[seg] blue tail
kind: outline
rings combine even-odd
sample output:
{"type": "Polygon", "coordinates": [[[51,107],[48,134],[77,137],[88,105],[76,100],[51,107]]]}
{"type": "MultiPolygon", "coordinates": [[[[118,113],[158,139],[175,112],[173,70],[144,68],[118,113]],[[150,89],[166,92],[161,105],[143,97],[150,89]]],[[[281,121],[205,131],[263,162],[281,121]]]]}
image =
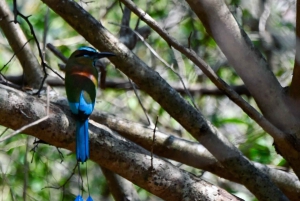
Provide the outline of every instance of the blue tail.
{"type": "Polygon", "coordinates": [[[81,122],[77,121],[76,124],[76,153],[77,161],[84,162],[89,158],[89,140],[88,123],[88,119],[83,122],[81,122]]]}

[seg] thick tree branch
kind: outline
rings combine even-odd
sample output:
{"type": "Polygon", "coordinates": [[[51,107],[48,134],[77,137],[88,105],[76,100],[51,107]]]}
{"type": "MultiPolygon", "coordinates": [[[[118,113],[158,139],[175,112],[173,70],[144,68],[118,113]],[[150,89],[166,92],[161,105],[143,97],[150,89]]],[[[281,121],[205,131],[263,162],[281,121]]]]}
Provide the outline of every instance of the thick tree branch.
{"type": "MultiPolygon", "coordinates": [[[[264,115],[268,119],[278,128],[285,132],[280,135],[286,137],[279,137],[274,136],[274,128],[272,132],[266,131],[271,134],[275,141],[275,144],[282,155],[288,160],[298,177],[300,177],[300,173],[299,164],[300,166],[299,143],[300,136],[299,127],[299,120],[292,114],[297,114],[298,106],[297,107],[289,102],[284,91],[276,78],[269,68],[267,63],[260,53],[254,47],[244,30],[240,28],[236,21],[230,12],[224,1],[214,0],[186,0],[190,5],[192,9],[198,16],[209,33],[215,40],[231,64],[243,80],[248,89],[253,96],[264,115]],[[285,141],[281,139],[286,138],[285,141]]],[[[262,126],[263,129],[267,128],[262,126]]]]}
{"type": "MultiPolygon", "coordinates": [[[[208,171],[226,179],[239,183],[241,182],[236,175],[231,173],[218,162],[203,146],[198,143],[189,141],[157,131],[156,130],[155,138],[154,153],[160,156],[168,158],[203,170],[208,171]]],[[[98,112],[94,112],[90,118],[101,124],[103,124],[116,131],[124,137],[140,145],[150,151],[152,147],[152,143],[153,129],[139,123],[135,123],[106,114],[98,112]]],[[[258,163],[254,163],[255,167],[259,169],[270,177],[275,184],[287,195],[290,200],[294,200],[296,201],[300,199],[300,182],[297,177],[293,174],[270,168],[264,165],[258,163]]]]}
{"type": "Polygon", "coordinates": [[[190,7],[197,15],[202,22],[208,32],[214,39],[227,58],[229,63],[231,64],[242,79],[258,105],[262,112],[272,123],[285,132],[292,133],[296,133],[299,138],[300,136],[300,132],[299,119],[296,119],[293,115],[293,111],[298,108],[290,109],[288,106],[285,93],[283,89],[271,70],[270,70],[266,61],[258,50],[253,45],[244,30],[240,28],[238,24],[223,0],[186,0],[190,7]]]}
{"type": "MultiPolygon", "coordinates": [[[[90,125],[90,141],[91,159],[96,162],[101,166],[110,170],[116,173],[158,196],[166,200],[174,201],[175,200],[225,200],[229,199],[234,200],[241,200],[221,189],[206,182],[188,173],[157,157],[153,158],[154,169],[150,169],[151,165],[150,163],[151,159],[149,152],[133,143],[122,138],[115,134],[106,127],[94,123],[90,125]]],[[[0,84],[0,125],[15,129],[41,118],[46,115],[46,105],[45,101],[24,93],[0,84]]],[[[50,106],[50,116],[48,120],[26,130],[24,132],[38,138],[55,146],[75,151],[75,132],[76,124],[65,104],[59,107],[52,103],[50,106]]]]}
{"type": "Polygon", "coordinates": [[[141,89],[145,91],[155,100],[175,119],[189,132],[207,148],[218,160],[221,164],[231,172],[238,175],[241,181],[252,193],[256,195],[258,199],[265,200],[288,200],[285,196],[274,184],[269,177],[254,167],[249,161],[245,159],[237,148],[232,144],[215,128],[194,108],[189,104],[173,89],[166,82],[159,74],[150,68],[129,50],[126,46],[122,44],[112,35],[96,20],[88,13],[83,9],[74,1],[42,0],[58,14],[89,42],[101,51],[107,51],[114,52],[118,56],[111,60],[118,68],[135,82],[141,89]],[[77,18],[72,17],[76,14],[77,18]]]}
{"type": "Polygon", "coordinates": [[[9,43],[20,62],[23,69],[24,75],[25,73],[25,78],[29,86],[35,88],[39,88],[42,82],[43,75],[40,64],[39,64],[37,59],[33,53],[31,49],[29,44],[27,44],[28,41],[19,25],[14,23],[13,22],[14,17],[7,4],[5,0],[0,0],[0,26],[4,33],[9,43]]]}

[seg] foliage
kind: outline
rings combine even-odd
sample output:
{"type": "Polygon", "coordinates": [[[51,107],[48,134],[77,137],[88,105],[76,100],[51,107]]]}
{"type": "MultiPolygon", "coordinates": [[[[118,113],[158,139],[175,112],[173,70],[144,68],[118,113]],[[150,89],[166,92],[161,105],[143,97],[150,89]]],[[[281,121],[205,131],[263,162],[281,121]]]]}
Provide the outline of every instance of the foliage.
{"type": "MultiPolygon", "coordinates": [[[[45,144],[40,144],[32,151],[35,146],[33,137],[20,135],[1,143],[1,173],[0,182],[1,200],[32,200],[73,200],[78,193],[80,186],[78,186],[79,176],[83,177],[83,182],[88,176],[90,191],[95,200],[112,200],[105,180],[99,167],[91,161],[87,163],[87,167],[82,167],[81,175],[77,172],[68,182],[67,180],[76,164],[74,155],[65,150],[58,151],[55,147],[45,144]],[[64,188],[54,189],[67,182],[64,188]]],[[[294,22],[295,10],[294,5],[289,1],[276,0],[270,6],[271,14],[266,27],[273,37],[273,44],[268,44],[258,33],[258,25],[260,17],[256,10],[258,8],[262,9],[259,2],[239,0],[240,1],[227,1],[229,8],[243,28],[249,35],[255,46],[267,57],[274,73],[283,85],[287,85],[291,79],[294,54],[292,33],[295,28],[294,22]]],[[[277,154],[272,144],[274,140],[268,135],[239,108],[225,96],[206,95],[196,91],[193,95],[193,100],[207,118],[226,135],[249,159],[264,164],[275,166],[286,166],[285,160],[277,154]]],[[[206,62],[212,66],[219,76],[231,85],[242,85],[242,81],[227,61],[225,57],[212,38],[207,34],[205,29],[186,4],[181,1],[165,1],[136,1],[137,5],[148,12],[155,19],[168,31],[170,35],[186,46],[190,45],[206,62]]],[[[89,44],[79,35],[61,18],[39,1],[35,0],[18,0],[18,6],[21,12],[26,15],[32,15],[29,19],[32,24],[42,47],[46,43],[51,43],[67,57],[78,47],[89,44]],[[49,27],[45,33],[45,25],[49,27]]],[[[187,87],[197,86],[201,83],[201,88],[210,88],[214,87],[210,80],[190,61],[173,49],[153,30],[146,41],[175,71],[179,73],[187,87]]],[[[109,88],[98,93],[96,109],[110,113],[137,122],[148,123],[144,113],[135,94],[132,90],[109,88]]],[[[193,137],[149,96],[142,91],[138,91],[139,97],[150,118],[154,122],[158,114],[158,127],[162,130],[194,141],[193,137]]],[[[121,24],[123,5],[115,4],[112,8],[106,9],[114,2],[108,1],[96,1],[88,2],[77,2],[96,18],[100,20],[107,29],[117,37],[120,27],[113,24],[121,24]]],[[[172,70],[153,55],[141,40],[132,51],[170,83],[182,87],[179,77],[172,70]]],[[[252,194],[237,184],[222,180],[212,174],[204,172],[203,178],[212,183],[218,184],[223,183],[224,188],[247,200],[254,200],[252,194]]],[[[1,44],[0,67],[4,66],[14,54],[11,50],[3,34],[0,38],[1,44]]],[[[1,71],[6,77],[21,75],[22,69],[15,58],[1,71]]],[[[44,49],[47,63],[56,71],[65,76],[57,64],[62,62],[47,49],[44,49]]],[[[110,64],[107,68],[107,80],[127,80],[126,76],[110,64]]],[[[141,200],[155,200],[160,199],[137,187],[141,200]]],[[[22,18],[18,20],[28,39],[33,38],[27,25],[22,18]]],[[[134,28],[138,22],[140,27],[145,26],[144,22],[139,21],[138,17],[132,14],[130,27],[134,28]]],[[[61,97],[65,97],[64,87],[54,87],[61,97]]],[[[200,175],[199,170],[186,166],[181,168],[200,175]]],[[[184,98],[192,104],[191,100],[187,93],[183,93],[184,98]]],[[[37,50],[33,41],[29,43],[38,56],[37,50]]],[[[243,96],[247,101],[255,105],[251,97],[243,96]]],[[[12,10],[12,1],[8,0],[9,4],[12,10]]],[[[87,191],[85,182],[83,191],[87,191]]],[[[56,75],[49,71],[52,77],[56,75]]]]}

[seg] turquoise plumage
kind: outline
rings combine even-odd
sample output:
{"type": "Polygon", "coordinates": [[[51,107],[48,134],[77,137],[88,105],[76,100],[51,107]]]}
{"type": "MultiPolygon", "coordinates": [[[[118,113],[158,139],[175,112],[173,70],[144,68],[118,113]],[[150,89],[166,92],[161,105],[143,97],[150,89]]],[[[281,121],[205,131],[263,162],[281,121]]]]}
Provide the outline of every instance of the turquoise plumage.
{"type": "Polygon", "coordinates": [[[98,72],[95,66],[97,60],[104,57],[115,56],[115,54],[107,52],[97,52],[94,48],[88,47],[81,47],[72,53],[66,64],[65,87],[68,100],[71,111],[75,116],[76,120],[76,156],[78,161],[84,163],[89,157],[89,143],[88,122],[88,118],[92,112],[94,108],[96,95],[96,91],[98,83],[98,72]]]}

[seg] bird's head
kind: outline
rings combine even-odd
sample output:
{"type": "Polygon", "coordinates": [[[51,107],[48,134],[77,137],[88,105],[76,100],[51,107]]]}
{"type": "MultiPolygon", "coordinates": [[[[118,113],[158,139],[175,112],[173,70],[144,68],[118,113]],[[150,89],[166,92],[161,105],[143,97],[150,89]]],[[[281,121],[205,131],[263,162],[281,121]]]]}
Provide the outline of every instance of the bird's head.
{"type": "Polygon", "coordinates": [[[81,63],[88,63],[92,62],[94,64],[95,61],[101,58],[113,56],[117,56],[113,53],[107,52],[99,52],[95,49],[91,47],[88,47],[84,46],[77,49],[77,50],[73,52],[69,59],[74,60],[81,63]]]}

